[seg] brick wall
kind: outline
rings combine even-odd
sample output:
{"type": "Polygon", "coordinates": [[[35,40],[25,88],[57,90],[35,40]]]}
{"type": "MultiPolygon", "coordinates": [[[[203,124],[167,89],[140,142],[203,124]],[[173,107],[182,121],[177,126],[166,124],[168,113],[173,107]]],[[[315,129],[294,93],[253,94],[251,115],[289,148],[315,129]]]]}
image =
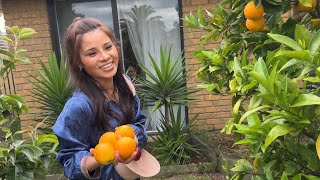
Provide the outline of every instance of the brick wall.
{"type": "Polygon", "coordinates": [[[47,5],[46,0],[2,0],[2,4],[4,16],[6,22],[6,26],[12,26],[16,25],[20,27],[28,27],[33,29],[39,32],[31,38],[29,38],[20,42],[20,48],[25,49],[28,51],[24,56],[29,58],[33,64],[29,65],[23,64],[18,65],[15,72],[13,73],[16,90],[16,93],[22,95],[25,99],[29,108],[29,113],[22,116],[22,125],[24,126],[32,124],[34,119],[36,118],[36,114],[40,112],[38,108],[34,108],[38,106],[32,99],[30,95],[30,90],[33,86],[28,83],[29,73],[34,75],[33,66],[39,68],[39,66],[36,62],[37,58],[39,58],[44,61],[48,60],[47,59],[47,55],[52,51],[52,44],[50,34],[50,29],[49,25],[48,16],[47,5]]]}
{"type": "MultiPolygon", "coordinates": [[[[214,95],[210,94],[207,90],[202,90],[196,94],[198,99],[189,104],[189,117],[193,117],[195,114],[199,114],[198,119],[198,128],[208,130],[217,129],[222,129],[225,123],[231,116],[231,96],[222,96],[214,95]]],[[[190,87],[195,87],[202,82],[194,76],[200,64],[197,59],[193,57],[192,52],[201,49],[199,45],[198,40],[204,33],[203,31],[188,28],[184,28],[184,44],[186,67],[186,71],[190,73],[191,79],[186,85],[190,87]]],[[[217,5],[221,0],[182,0],[182,10],[183,14],[182,17],[189,14],[191,10],[196,14],[199,4],[205,9],[209,10],[217,5]]],[[[220,45],[216,42],[211,42],[206,45],[206,48],[209,50],[220,45]]]]}

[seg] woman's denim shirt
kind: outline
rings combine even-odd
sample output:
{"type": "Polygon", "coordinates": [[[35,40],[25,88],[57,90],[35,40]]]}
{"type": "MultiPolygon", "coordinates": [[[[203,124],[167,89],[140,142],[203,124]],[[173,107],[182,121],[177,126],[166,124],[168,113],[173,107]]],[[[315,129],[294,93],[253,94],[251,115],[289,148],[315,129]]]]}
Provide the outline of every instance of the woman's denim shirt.
{"type": "MultiPolygon", "coordinates": [[[[60,165],[64,167],[64,173],[67,178],[76,180],[89,179],[83,172],[81,165],[81,161],[85,157],[91,156],[89,150],[96,146],[102,133],[99,132],[94,120],[93,110],[91,102],[86,94],[78,90],[76,90],[67,102],[53,127],[54,132],[58,138],[60,144],[61,150],[58,152],[57,159],[60,165]]],[[[140,111],[140,102],[138,96],[135,94],[135,114],[134,119],[131,125],[134,129],[138,140],[138,147],[144,147],[147,143],[147,137],[146,130],[144,126],[146,119],[145,115],[140,111]]],[[[94,174],[92,179],[101,179],[105,180],[110,179],[117,180],[121,178],[115,170],[113,165],[103,165],[94,174]],[[101,176],[99,175],[101,171],[101,176]]],[[[119,105],[113,101],[109,101],[109,108],[121,115],[121,111],[119,105]]],[[[109,124],[112,131],[120,125],[114,117],[109,117],[109,124]]]]}

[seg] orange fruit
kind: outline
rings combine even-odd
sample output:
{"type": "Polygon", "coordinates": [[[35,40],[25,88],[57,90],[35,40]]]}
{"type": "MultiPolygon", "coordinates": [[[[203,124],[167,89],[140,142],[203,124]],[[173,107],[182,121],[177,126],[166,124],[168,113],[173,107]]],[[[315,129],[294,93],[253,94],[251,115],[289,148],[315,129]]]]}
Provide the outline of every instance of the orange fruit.
{"type": "Polygon", "coordinates": [[[97,159],[95,160],[101,164],[107,165],[112,163],[114,159],[115,155],[115,149],[113,145],[109,143],[100,143],[102,144],[97,144],[94,149],[94,158],[97,159]]]}
{"type": "Polygon", "coordinates": [[[316,8],[317,4],[317,0],[312,0],[312,6],[311,7],[305,6],[301,3],[299,2],[298,6],[299,10],[299,11],[304,12],[311,12],[316,8]]]}
{"type": "Polygon", "coordinates": [[[117,137],[115,133],[113,132],[108,132],[104,133],[101,137],[100,136],[99,143],[103,143],[108,142],[114,146],[117,140],[117,137]]]}
{"type": "Polygon", "coordinates": [[[130,158],[133,152],[135,152],[136,148],[136,143],[133,138],[127,137],[122,137],[117,141],[115,145],[115,149],[119,151],[119,155],[123,160],[130,158]]]}
{"type": "Polygon", "coordinates": [[[257,19],[259,19],[263,17],[264,9],[264,8],[261,3],[257,8],[256,6],[254,2],[255,1],[249,1],[251,2],[247,3],[244,9],[244,13],[245,17],[252,20],[257,19]]]}
{"type": "Polygon", "coordinates": [[[320,25],[320,18],[314,18],[316,19],[311,19],[311,27],[315,28],[316,27],[320,25]]]}
{"type": "Polygon", "coordinates": [[[246,22],[246,26],[249,31],[256,32],[263,30],[265,26],[264,18],[262,18],[255,20],[247,19],[246,22]]]}
{"type": "Polygon", "coordinates": [[[117,129],[116,127],[115,133],[116,135],[120,135],[122,137],[129,137],[133,139],[135,137],[135,133],[133,128],[129,125],[123,125],[119,126],[117,129]]]}

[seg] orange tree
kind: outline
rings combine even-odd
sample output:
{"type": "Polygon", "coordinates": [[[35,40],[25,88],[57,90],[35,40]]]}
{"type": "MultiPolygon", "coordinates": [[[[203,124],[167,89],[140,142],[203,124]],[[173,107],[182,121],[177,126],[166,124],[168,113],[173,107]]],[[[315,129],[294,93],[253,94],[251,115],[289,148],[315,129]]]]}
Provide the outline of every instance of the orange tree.
{"type": "Polygon", "coordinates": [[[183,18],[186,28],[195,28],[205,30],[206,34],[200,38],[201,49],[192,52],[201,64],[196,74],[203,82],[199,87],[204,88],[216,94],[227,93],[233,94],[232,103],[232,117],[225,125],[222,131],[226,133],[234,133],[236,137],[236,144],[245,144],[251,149],[249,158],[241,159],[231,169],[225,166],[229,179],[241,179],[246,175],[250,175],[255,179],[320,179],[320,140],[319,136],[320,122],[320,94],[319,90],[320,76],[320,34],[318,22],[319,12],[318,2],[307,0],[292,1],[286,0],[240,0],[222,0],[218,6],[211,10],[203,10],[200,6],[197,13],[191,13],[183,18]],[[206,49],[204,45],[209,41],[219,41],[220,47],[212,49],[206,49]]]}

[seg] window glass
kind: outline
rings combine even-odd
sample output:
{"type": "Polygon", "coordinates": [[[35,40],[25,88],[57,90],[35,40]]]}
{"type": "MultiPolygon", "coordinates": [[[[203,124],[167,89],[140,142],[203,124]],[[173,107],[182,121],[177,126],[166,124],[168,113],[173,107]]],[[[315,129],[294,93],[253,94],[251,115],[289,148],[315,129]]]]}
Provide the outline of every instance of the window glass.
{"type": "MultiPolygon", "coordinates": [[[[168,0],[117,0],[118,14],[121,44],[122,48],[122,55],[127,73],[133,80],[137,75],[142,75],[141,69],[139,67],[138,63],[144,64],[148,69],[152,71],[152,69],[148,54],[149,52],[159,65],[160,55],[160,45],[168,50],[171,48],[171,57],[176,57],[181,55],[180,30],[178,1],[168,0]]],[[[159,124],[159,120],[162,116],[160,111],[150,114],[152,107],[147,106],[142,108],[149,117],[146,124],[147,130],[151,131],[156,130],[157,125],[159,124]]],[[[161,109],[163,115],[165,110],[161,109]]]]}
{"type": "MultiPolygon", "coordinates": [[[[5,21],[4,16],[2,9],[1,0],[0,1],[0,36],[2,36],[6,35],[5,25],[5,21]]],[[[8,46],[7,41],[0,39],[0,48],[3,49],[8,49],[8,46]]]]}
{"type": "MultiPolygon", "coordinates": [[[[2,77],[0,79],[0,93],[3,94],[10,94],[15,93],[13,74],[12,70],[8,69],[6,73],[4,73],[2,77]]],[[[4,36],[8,34],[6,34],[5,25],[5,18],[2,9],[1,0],[0,3],[0,36],[4,36]]],[[[9,48],[7,41],[0,39],[0,49],[6,50],[10,49],[9,48]]],[[[5,55],[1,54],[0,54],[0,58],[8,59],[7,58],[5,55]]],[[[4,135],[2,134],[0,133],[0,135],[4,135]]]]}
{"type": "Polygon", "coordinates": [[[76,17],[92,17],[100,19],[100,20],[112,30],[113,30],[113,21],[112,14],[111,1],[106,0],[102,1],[90,1],[68,0],[60,0],[56,1],[56,10],[58,27],[60,48],[62,48],[62,52],[63,52],[64,46],[64,39],[67,27],[71,24],[72,20],[76,17]]]}
{"type": "Polygon", "coordinates": [[[123,56],[126,69],[130,70],[133,68],[137,68],[137,62],[141,62],[147,65],[148,59],[147,52],[149,52],[153,55],[158,56],[160,47],[161,45],[168,48],[172,47],[172,55],[177,56],[181,54],[180,33],[178,6],[178,1],[166,0],[117,0],[119,25],[121,30],[120,34],[121,42],[123,47],[123,56]]]}

